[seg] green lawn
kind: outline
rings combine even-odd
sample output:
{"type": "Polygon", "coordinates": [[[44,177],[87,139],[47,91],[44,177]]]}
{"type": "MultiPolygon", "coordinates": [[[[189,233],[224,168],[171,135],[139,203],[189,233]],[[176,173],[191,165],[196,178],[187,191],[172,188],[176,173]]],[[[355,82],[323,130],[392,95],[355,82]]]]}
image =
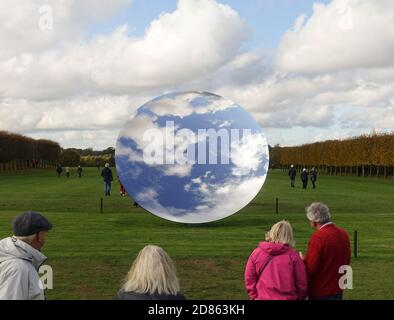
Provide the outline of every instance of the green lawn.
{"type": "Polygon", "coordinates": [[[354,276],[354,289],[345,293],[346,299],[394,299],[394,293],[394,181],[389,179],[319,176],[318,189],[301,190],[299,182],[296,189],[289,188],[287,174],[279,171],[270,172],[262,191],[249,206],[233,216],[218,222],[201,225],[185,225],[169,222],[154,216],[140,208],[134,208],[130,199],[120,197],[118,193],[118,182],[114,183],[113,196],[104,199],[104,214],[100,215],[100,198],[102,194],[102,182],[97,168],[85,170],[83,179],[77,179],[75,169],[70,178],[57,178],[52,171],[0,172],[0,238],[11,235],[10,222],[15,215],[28,210],[36,210],[47,216],[56,227],[47,235],[47,243],[43,251],[50,258],[47,262],[54,269],[54,289],[46,292],[48,299],[113,299],[137,252],[146,244],[156,244],[162,246],[175,260],[183,291],[189,299],[247,299],[243,284],[244,265],[250,253],[272,224],[282,219],[288,219],[294,227],[298,250],[305,251],[308,240],[312,232],[305,217],[304,208],[313,201],[322,201],[327,203],[337,224],[347,229],[352,237],[354,229],[359,231],[359,257],[352,261],[354,276]],[[279,198],[279,214],[275,214],[275,197],[279,198]]]}

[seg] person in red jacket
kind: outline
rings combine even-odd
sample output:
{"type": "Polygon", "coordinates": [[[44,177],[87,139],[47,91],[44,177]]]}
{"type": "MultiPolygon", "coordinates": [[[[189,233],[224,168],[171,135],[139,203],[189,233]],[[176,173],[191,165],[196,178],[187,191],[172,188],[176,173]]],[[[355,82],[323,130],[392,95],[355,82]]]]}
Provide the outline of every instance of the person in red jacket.
{"type": "Polygon", "coordinates": [[[267,242],[260,242],[259,246],[255,249],[249,258],[245,270],[245,284],[248,295],[251,300],[304,300],[307,296],[307,278],[304,264],[297,252],[292,247],[294,244],[293,232],[290,223],[286,221],[280,221],[273,226],[266,237],[267,242]]]}
{"type": "Polygon", "coordinates": [[[340,266],[349,266],[351,261],[350,242],[347,232],[332,223],[329,208],[324,204],[316,201],[306,208],[306,214],[312,228],[316,230],[310,239],[305,259],[300,251],[300,256],[304,261],[306,268],[308,279],[308,285],[309,299],[314,300],[339,300],[343,299],[343,290],[340,286],[340,279],[343,275],[339,272],[340,266]]]}

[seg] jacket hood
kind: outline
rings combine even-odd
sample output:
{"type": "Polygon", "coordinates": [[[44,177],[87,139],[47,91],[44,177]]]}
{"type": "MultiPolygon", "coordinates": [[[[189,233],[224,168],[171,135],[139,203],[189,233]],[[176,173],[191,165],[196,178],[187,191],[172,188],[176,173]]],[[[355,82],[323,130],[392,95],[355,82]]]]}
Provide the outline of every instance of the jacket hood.
{"type": "Polygon", "coordinates": [[[278,255],[280,255],[286,252],[290,249],[290,246],[286,244],[279,243],[265,242],[260,242],[259,245],[260,248],[266,253],[273,256],[278,255]]]}
{"type": "Polygon", "coordinates": [[[15,237],[9,237],[0,241],[0,263],[13,259],[20,259],[28,261],[33,264],[33,266],[37,269],[43,264],[47,257],[37,250],[26,243],[20,240],[15,237]]]}

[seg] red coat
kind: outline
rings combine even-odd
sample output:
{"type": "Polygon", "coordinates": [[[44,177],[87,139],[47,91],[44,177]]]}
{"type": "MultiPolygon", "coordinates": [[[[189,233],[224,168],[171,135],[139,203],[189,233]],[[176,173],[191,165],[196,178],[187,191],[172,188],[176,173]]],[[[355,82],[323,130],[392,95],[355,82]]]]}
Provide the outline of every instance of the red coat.
{"type": "Polygon", "coordinates": [[[307,252],[304,260],[308,277],[308,290],[310,299],[335,295],[342,293],[343,291],[339,286],[339,280],[344,275],[339,273],[339,268],[343,265],[350,265],[351,258],[350,243],[349,237],[346,231],[332,224],[328,224],[313,234],[310,240],[307,252]]]}
{"type": "Polygon", "coordinates": [[[245,285],[250,299],[255,300],[304,300],[307,296],[307,282],[305,268],[304,264],[299,255],[294,249],[285,244],[265,242],[261,242],[258,248],[255,249],[249,258],[245,270],[245,285]],[[273,257],[262,272],[261,271],[270,256],[273,257]]]}

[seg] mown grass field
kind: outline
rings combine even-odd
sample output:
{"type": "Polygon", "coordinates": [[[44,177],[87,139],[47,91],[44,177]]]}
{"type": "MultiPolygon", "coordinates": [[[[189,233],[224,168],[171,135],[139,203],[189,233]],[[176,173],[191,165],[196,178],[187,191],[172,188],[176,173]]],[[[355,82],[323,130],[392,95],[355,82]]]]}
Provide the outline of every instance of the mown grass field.
{"type": "Polygon", "coordinates": [[[156,244],[162,246],[176,262],[182,290],[189,299],[247,299],[243,284],[243,271],[248,256],[272,224],[282,219],[288,219],[294,226],[297,250],[305,251],[311,231],[303,209],[313,201],[323,201],[329,205],[335,222],[348,230],[352,238],[354,229],[359,231],[359,257],[352,261],[354,276],[354,289],[345,292],[345,299],[394,299],[394,180],[388,179],[319,176],[318,189],[301,190],[299,181],[296,189],[289,188],[287,174],[280,171],[270,171],[262,191],[252,203],[238,213],[224,220],[203,225],[185,225],[169,222],[154,216],[140,208],[133,208],[130,197],[121,198],[118,193],[118,182],[114,183],[112,196],[104,200],[104,214],[100,215],[100,198],[102,194],[102,182],[97,168],[85,169],[83,179],[77,178],[75,169],[69,179],[64,176],[57,178],[54,171],[0,172],[0,238],[6,237],[12,234],[10,222],[15,215],[28,210],[39,211],[48,217],[55,227],[47,236],[47,243],[43,251],[49,258],[47,263],[52,266],[54,273],[54,289],[45,291],[48,299],[112,299],[120,285],[138,251],[146,244],[156,244]],[[279,198],[279,214],[275,214],[275,197],[279,198]]]}

